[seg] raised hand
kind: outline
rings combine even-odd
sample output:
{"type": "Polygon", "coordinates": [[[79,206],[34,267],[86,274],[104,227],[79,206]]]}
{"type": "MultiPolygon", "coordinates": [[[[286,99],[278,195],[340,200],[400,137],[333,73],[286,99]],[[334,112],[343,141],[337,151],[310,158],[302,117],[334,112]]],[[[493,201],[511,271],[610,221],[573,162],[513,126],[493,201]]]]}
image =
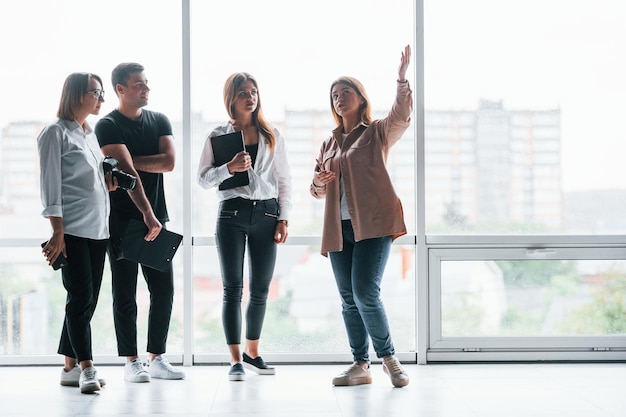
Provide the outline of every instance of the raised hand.
{"type": "Polygon", "coordinates": [[[406,45],[404,50],[401,55],[401,59],[400,64],[398,70],[398,80],[401,81],[405,81],[405,77],[408,66],[410,62],[411,52],[411,50],[410,45],[406,45]]]}

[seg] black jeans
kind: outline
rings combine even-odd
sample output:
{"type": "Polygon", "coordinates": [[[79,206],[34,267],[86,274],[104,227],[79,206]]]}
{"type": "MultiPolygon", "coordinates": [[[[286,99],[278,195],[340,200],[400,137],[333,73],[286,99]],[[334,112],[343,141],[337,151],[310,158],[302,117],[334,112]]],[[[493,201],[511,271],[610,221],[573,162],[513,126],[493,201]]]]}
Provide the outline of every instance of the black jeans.
{"type": "Polygon", "coordinates": [[[58,353],[81,361],[86,360],[93,360],[91,333],[91,322],[97,303],[101,286],[107,244],[108,240],[96,240],[67,235],[64,236],[68,263],[62,270],[62,276],[63,284],[67,292],[64,321],[59,344],[58,353]]]}
{"type": "MultiPolygon", "coordinates": [[[[137,308],[136,295],[139,264],[123,259],[117,260],[111,243],[108,247],[112,278],[113,315],[117,341],[118,356],[134,356],[138,355],[137,340],[137,308]]],[[[165,353],[173,304],[174,290],[173,270],[171,264],[164,272],[141,265],[142,272],[150,294],[150,304],[148,320],[147,352],[157,354],[165,353]]],[[[111,220],[111,240],[115,241],[115,236],[119,236],[119,232],[125,228],[125,221],[112,215],[111,220]]]]}
{"type": "Polygon", "coordinates": [[[250,299],[246,311],[246,340],[259,340],[265,315],[267,298],[276,260],[277,244],[273,241],[279,212],[277,199],[259,201],[236,198],[220,202],[216,231],[216,238],[218,254],[221,266],[224,291],[222,311],[222,320],[227,344],[241,344],[242,315],[241,306],[243,287],[243,270],[246,242],[248,247],[250,299]]]}

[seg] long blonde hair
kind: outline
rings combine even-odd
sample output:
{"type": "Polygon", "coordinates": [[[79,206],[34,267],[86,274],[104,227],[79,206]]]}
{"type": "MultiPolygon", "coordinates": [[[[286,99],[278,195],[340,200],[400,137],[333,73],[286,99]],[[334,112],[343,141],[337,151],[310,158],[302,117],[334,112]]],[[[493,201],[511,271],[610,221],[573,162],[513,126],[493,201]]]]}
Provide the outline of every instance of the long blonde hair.
{"type": "Polygon", "coordinates": [[[261,103],[261,99],[258,84],[256,80],[251,74],[244,72],[239,72],[229,76],[224,85],[223,94],[225,107],[231,119],[236,119],[234,104],[237,99],[240,87],[245,81],[251,81],[257,89],[257,106],[255,110],[252,114],[252,118],[253,122],[261,133],[266,139],[268,145],[272,150],[277,139],[271,126],[266,120],[263,114],[261,103]]]}
{"type": "Polygon", "coordinates": [[[354,89],[359,96],[363,99],[363,103],[359,109],[361,123],[368,125],[372,122],[370,102],[364,87],[360,81],[353,77],[343,76],[337,79],[331,84],[330,91],[330,105],[333,116],[338,126],[342,126],[343,122],[342,117],[336,112],[333,104],[332,91],[337,84],[344,84],[354,89]]]}

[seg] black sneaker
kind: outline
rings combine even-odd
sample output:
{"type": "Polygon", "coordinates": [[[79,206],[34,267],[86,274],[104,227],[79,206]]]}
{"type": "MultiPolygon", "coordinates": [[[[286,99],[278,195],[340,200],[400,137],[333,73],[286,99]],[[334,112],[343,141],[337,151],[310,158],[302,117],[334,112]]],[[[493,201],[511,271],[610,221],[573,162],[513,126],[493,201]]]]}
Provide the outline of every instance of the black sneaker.
{"type": "Polygon", "coordinates": [[[229,380],[232,381],[241,381],[245,380],[245,372],[243,367],[241,363],[236,363],[230,368],[229,373],[229,380]]]}
{"type": "Polygon", "coordinates": [[[244,351],[243,356],[243,366],[248,369],[253,371],[260,375],[275,375],[275,368],[268,366],[263,360],[260,356],[253,359],[248,355],[244,351]]]}

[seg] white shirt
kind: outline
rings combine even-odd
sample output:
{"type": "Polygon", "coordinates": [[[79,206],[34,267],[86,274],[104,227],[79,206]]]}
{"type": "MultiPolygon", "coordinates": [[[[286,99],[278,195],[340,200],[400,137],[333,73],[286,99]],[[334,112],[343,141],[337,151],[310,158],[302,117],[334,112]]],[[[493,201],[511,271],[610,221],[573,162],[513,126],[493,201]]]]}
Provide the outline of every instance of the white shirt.
{"type": "MultiPolygon", "coordinates": [[[[345,189],[343,179],[343,177],[340,172],[340,206],[341,220],[349,220],[351,219],[347,202],[345,194],[345,189]]],[[[342,136],[343,142],[347,138],[348,134],[343,133],[342,136]]]]}
{"type": "Polygon", "coordinates": [[[44,209],[42,213],[43,217],[61,217],[64,225],[64,233],[79,237],[100,240],[109,238],[109,228],[108,223],[110,208],[108,189],[104,177],[102,162],[104,158],[95,135],[89,125],[85,123],[87,132],[75,121],[59,119],[56,123],[46,126],[37,138],[40,164],[40,189],[41,199],[44,209]]]}
{"type": "MultiPolygon", "coordinates": [[[[291,198],[292,190],[290,169],[288,164],[284,139],[276,129],[274,129],[276,140],[273,151],[269,148],[263,135],[259,134],[259,144],[255,164],[248,172],[250,181],[248,185],[224,190],[217,190],[217,194],[220,201],[240,197],[252,200],[263,200],[276,198],[280,207],[279,220],[288,220],[291,206],[291,198]]],[[[226,164],[219,167],[214,166],[214,157],[210,138],[236,131],[230,122],[226,124],[216,127],[208,136],[201,155],[198,169],[197,180],[200,186],[206,189],[219,186],[223,181],[233,176],[228,170],[226,164]]]]}

